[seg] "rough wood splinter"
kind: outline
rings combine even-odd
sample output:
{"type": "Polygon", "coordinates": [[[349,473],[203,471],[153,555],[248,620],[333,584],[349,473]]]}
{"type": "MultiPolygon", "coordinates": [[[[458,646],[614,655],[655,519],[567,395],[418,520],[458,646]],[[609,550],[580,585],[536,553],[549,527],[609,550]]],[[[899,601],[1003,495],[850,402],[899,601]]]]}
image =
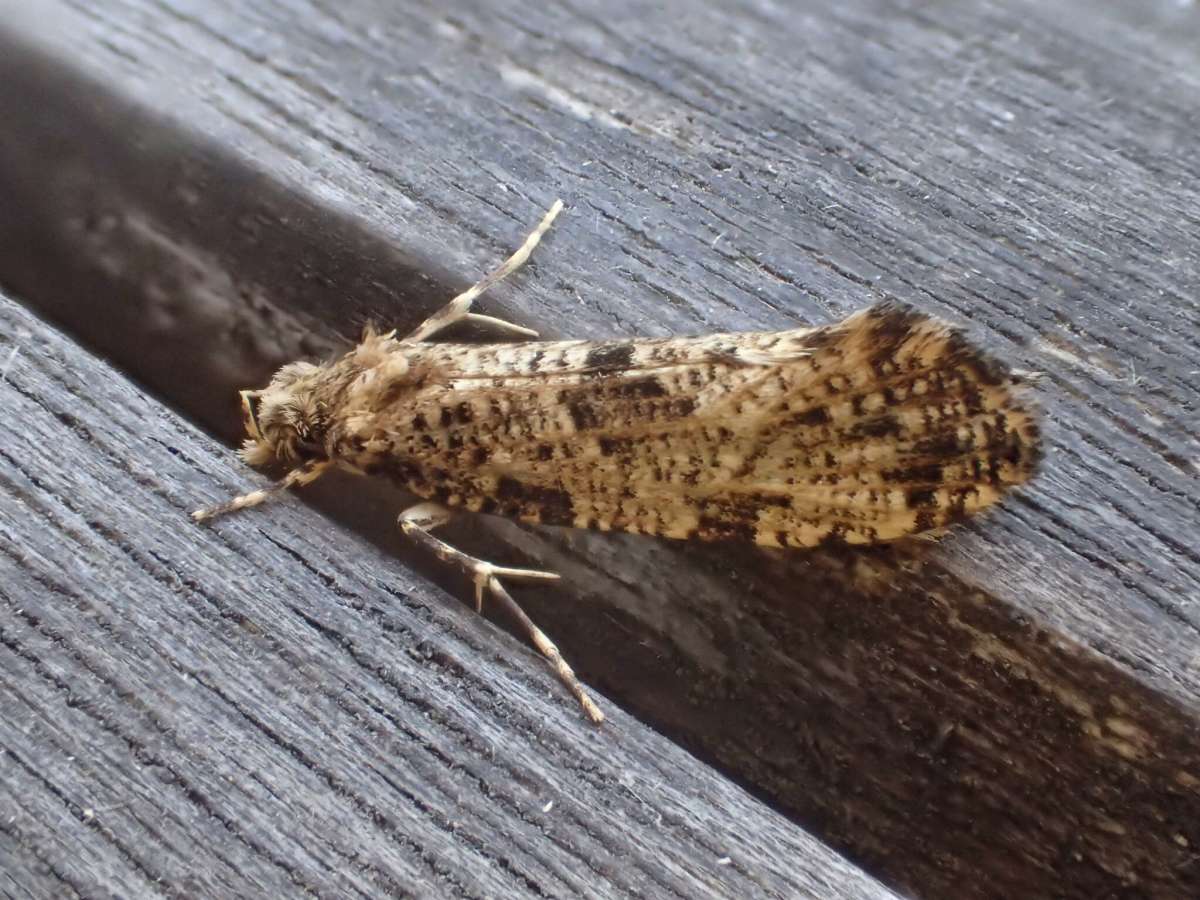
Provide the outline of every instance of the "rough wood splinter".
{"type": "Polygon", "coordinates": [[[385,474],[425,501],[399,514],[403,533],[472,575],[479,609],[486,590],[517,618],[595,723],[604,719],[554,645],[507,594],[501,579],[554,580],[555,573],[493,565],[449,546],[431,533],[458,507],[530,522],[707,541],[728,540],[778,547],[879,543],[936,531],[996,502],[1005,490],[1030,479],[1041,452],[1035,412],[1021,397],[1021,377],[970,344],[960,331],[899,303],[882,303],[827,327],[681,338],[488,344],[428,343],[429,339],[457,321],[472,320],[530,339],[536,332],[469,311],[473,299],[524,264],[562,207],[558,200],[514,256],[403,338],[369,329],[358,346],[332,363],[292,363],[280,369],[265,389],[241,391],[248,437],[240,454],[251,465],[281,462],[294,466],[276,485],[192,514],[197,521],[257,504],[288,487],[309,483],[334,466],[361,474],[385,474]]]}

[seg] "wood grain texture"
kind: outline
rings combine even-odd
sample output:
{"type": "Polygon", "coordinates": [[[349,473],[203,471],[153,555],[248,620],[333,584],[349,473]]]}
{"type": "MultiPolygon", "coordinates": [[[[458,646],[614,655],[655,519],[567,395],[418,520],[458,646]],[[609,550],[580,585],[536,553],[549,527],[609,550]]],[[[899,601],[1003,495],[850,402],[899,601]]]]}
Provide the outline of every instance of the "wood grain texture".
{"type": "Polygon", "coordinates": [[[631,896],[894,897],[799,829],[628,716],[615,715],[600,732],[584,725],[536,656],[382,554],[305,508],[280,506],[265,515],[201,529],[186,518],[197,497],[221,496],[246,476],[228,452],[4,297],[0,297],[0,409],[8,426],[0,434],[0,890],[5,896],[631,896]]]}
{"type": "MultiPolygon", "coordinates": [[[[261,385],[277,365],[355,336],[367,317],[409,328],[509,252],[555,195],[571,205],[528,268],[491,296],[484,310],[540,329],[547,337],[595,339],[823,324],[881,299],[900,299],[968,327],[975,341],[1041,375],[1050,424],[1045,472],[1023,499],[938,545],[878,552],[724,553],[644,539],[466,522],[451,536],[470,551],[562,571],[564,585],[520,597],[590,683],[754,788],[894,883],[922,896],[1194,896],[1198,893],[1200,532],[1200,273],[1196,245],[1200,165],[1194,150],[1197,62],[1194,11],[1166,2],[1108,15],[1082,3],[906,3],[726,4],[702,12],[681,4],[455,5],[380,2],[40,4],[37,22],[16,2],[0,3],[10,35],[0,56],[0,208],[0,278],[216,433],[237,437],[236,388],[261,385]]],[[[388,543],[399,496],[341,485],[315,499],[388,543]]],[[[458,593],[466,588],[402,549],[398,552],[458,593]]]]}

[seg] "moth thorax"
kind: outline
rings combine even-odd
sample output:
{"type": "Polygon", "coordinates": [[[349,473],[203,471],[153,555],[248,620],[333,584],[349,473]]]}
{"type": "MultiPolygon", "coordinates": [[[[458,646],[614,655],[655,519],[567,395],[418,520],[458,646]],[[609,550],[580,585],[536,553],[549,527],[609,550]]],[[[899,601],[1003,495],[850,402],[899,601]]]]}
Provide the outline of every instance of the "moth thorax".
{"type": "Polygon", "coordinates": [[[384,383],[391,383],[405,378],[409,374],[410,366],[406,353],[392,353],[387,358],[378,368],[378,379],[384,383]]]}

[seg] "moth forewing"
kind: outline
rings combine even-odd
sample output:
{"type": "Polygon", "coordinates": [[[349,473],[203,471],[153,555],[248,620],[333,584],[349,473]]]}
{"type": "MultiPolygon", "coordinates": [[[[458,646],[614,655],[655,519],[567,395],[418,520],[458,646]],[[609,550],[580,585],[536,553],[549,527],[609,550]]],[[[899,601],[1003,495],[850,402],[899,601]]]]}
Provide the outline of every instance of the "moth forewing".
{"type": "Polygon", "coordinates": [[[387,340],[364,354],[377,362],[342,396],[345,412],[332,428],[331,454],[365,471],[392,476],[418,495],[454,507],[548,524],[632,532],[684,539],[749,541],[768,546],[807,546],[834,541],[861,543],[885,541],[944,526],[996,501],[1005,488],[1028,480],[1038,457],[1037,426],[1020,397],[1015,378],[943,325],[903,306],[878,306],[829,328],[640,341],[407,346],[387,340]],[[387,364],[400,355],[405,365],[387,364]]]}
{"type": "Polygon", "coordinates": [[[827,327],[701,337],[467,345],[426,340],[457,320],[501,324],[510,333],[530,335],[530,330],[468,312],[473,299],[526,260],[562,206],[558,201],[514,256],[404,338],[371,332],[343,358],[321,365],[294,363],[281,369],[266,388],[241,394],[249,437],[241,455],[254,465],[278,459],[295,467],[276,485],[195,514],[200,519],[258,504],[286,487],[308,483],[333,466],[390,477],[427,501],[400,514],[404,533],[473,576],[478,602],[487,591],[517,617],[595,722],[604,719],[554,646],[509,597],[499,579],[554,579],[553,573],[496,566],[459,551],[431,534],[455,507],[531,522],[708,541],[729,540],[778,547],[876,543],[938,530],[996,502],[1004,491],[1031,478],[1040,455],[1037,419],[1022,396],[1020,379],[942,322],[900,304],[880,304],[827,327]]]}

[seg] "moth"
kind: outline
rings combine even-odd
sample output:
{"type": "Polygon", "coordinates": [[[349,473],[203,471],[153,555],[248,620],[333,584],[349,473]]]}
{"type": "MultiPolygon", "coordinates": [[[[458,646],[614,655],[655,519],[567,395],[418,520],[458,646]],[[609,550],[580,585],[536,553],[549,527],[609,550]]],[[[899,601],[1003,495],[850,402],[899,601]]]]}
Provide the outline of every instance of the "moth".
{"type": "Polygon", "coordinates": [[[398,516],[404,534],[467,572],[474,580],[477,609],[489,593],[514,614],[595,723],[604,719],[556,648],[507,593],[504,580],[556,580],[555,573],[494,565],[448,545],[432,533],[458,509],[538,523],[701,541],[735,541],[782,548],[873,544],[938,531],[997,502],[1006,491],[1031,479],[1041,454],[1037,414],[1023,396],[1022,379],[944,322],[896,302],[877,304],[833,325],[773,332],[605,341],[538,341],[534,331],[469,311],[475,298],[523,264],[563,207],[558,201],[514,256],[404,337],[368,329],[361,342],[338,360],[286,364],[263,389],[240,392],[248,435],[240,455],[253,466],[279,462],[292,468],[277,484],[193,514],[197,521],[258,504],[284,489],[311,482],[332,468],[391,478],[422,500],[398,516]],[[495,327],[519,340],[506,343],[472,344],[431,342],[442,330],[464,319],[495,327]]]}

